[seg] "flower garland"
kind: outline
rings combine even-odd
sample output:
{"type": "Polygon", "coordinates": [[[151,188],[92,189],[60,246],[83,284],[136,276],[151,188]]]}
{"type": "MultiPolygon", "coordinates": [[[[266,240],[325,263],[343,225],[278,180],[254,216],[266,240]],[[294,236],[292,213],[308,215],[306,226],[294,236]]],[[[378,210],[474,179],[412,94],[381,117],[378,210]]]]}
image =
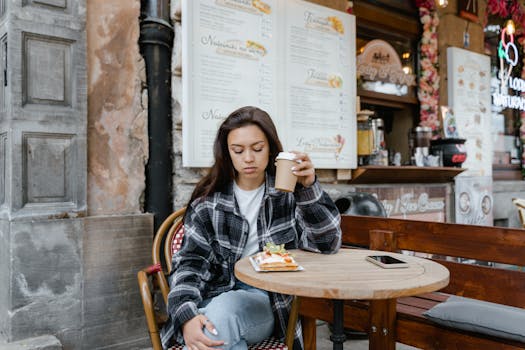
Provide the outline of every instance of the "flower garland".
{"type": "Polygon", "coordinates": [[[438,38],[437,28],[439,24],[439,19],[433,0],[416,0],[416,4],[419,9],[420,20],[423,26],[423,32],[420,44],[420,72],[418,86],[418,98],[420,102],[420,125],[430,127],[436,134],[440,127],[438,108],[439,100],[439,84],[438,61],[438,38]]]}
{"type": "MultiPolygon", "coordinates": [[[[525,10],[519,2],[515,0],[506,1],[502,0],[488,0],[487,2],[486,21],[488,15],[494,15],[504,19],[507,18],[512,18],[517,27],[521,29],[525,28],[525,10]]],[[[520,33],[516,33],[516,35],[520,36],[520,33]]]]}

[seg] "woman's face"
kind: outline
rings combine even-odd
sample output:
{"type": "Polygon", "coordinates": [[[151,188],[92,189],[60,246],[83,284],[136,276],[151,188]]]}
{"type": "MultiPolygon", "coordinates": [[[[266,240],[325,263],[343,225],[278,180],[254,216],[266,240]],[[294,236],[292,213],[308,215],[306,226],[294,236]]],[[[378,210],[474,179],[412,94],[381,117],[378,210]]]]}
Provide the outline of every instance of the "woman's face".
{"type": "Polygon", "coordinates": [[[268,141],[263,131],[257,125],[248,125],[232,130],[228,135],[227,140],[229,153],[234,167],[237,172],[236,182],[240,188],[247,190],[255,189],[263,183],[265,178],[265,170],[268,164],[269,158],[269,146],[268,141]]]}

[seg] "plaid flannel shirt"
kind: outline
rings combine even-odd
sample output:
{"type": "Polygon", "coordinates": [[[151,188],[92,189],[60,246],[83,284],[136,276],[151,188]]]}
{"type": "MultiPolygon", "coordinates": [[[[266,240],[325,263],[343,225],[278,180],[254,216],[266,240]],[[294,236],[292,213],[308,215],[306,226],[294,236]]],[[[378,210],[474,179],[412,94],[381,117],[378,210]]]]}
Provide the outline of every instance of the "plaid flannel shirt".
{"type": "MultiPolygon", "coordinates": [[[[198,303],[232,289],[235,285],[234,264],[240,259],[247,240],[249,230],[248,223],[242,216],[234,196],[232,184],[226,192],[217,192],[208,197],[195,200],[187,209],[185,220],[185,234],[181,250],[173,256],[173,272],[170,278],[170,289],[167,308],[169,319],[161,332],[163,347],[167,348],[173,340],[182,341],[181,326],[187,321],[199,314],[198,303]]],[[[294,193],[286,193],[274,190],[274,177],[266,176],[266,187],[257,222],[258,241],[260,250],[268,242],[285,245],[286,250],[298,248],[320,253],[336,253],[341,245],[340,215],[334,203],[316,180],[312,186],[304,187],[298,184],[294,193]]],[[[284,338],[292,300],[292,296],[275,293],[269,293],[276,324],[274,335],[280,339],[284,338]]],[[[298,321],[295,334],[294,349],[303,348],[301,327],[298,321]]]]}

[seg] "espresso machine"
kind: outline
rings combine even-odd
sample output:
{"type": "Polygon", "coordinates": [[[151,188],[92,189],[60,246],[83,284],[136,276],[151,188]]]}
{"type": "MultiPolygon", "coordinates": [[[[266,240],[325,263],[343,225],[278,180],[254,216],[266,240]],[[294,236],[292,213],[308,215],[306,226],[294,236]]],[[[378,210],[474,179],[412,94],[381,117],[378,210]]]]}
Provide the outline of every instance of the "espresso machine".
{"type": "Polygon", "coordinates": [[[432,128],[425,126],[418,126],[409,131],[409,150],[411,157],[411,164],[418,166],[424,166],[424,158],[428,156],[429,154],[432,135],[432,128]]]}

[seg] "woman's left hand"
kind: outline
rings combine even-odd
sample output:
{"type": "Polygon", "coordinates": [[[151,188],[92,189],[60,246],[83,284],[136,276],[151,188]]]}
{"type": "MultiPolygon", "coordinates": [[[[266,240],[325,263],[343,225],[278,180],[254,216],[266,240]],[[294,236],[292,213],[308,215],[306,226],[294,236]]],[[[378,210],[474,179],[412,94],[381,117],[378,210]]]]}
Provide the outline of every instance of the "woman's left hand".
{"type": "Polygon", "coordinates": [[[313,164],[308,154],[295,151],[290,151],[296,155],[294,160],[298,163],[292,167],[292,172],[298,177],[297,181],[305,187],[310,187],[314,183],[315,179],[315,169],[313,164]]]}

